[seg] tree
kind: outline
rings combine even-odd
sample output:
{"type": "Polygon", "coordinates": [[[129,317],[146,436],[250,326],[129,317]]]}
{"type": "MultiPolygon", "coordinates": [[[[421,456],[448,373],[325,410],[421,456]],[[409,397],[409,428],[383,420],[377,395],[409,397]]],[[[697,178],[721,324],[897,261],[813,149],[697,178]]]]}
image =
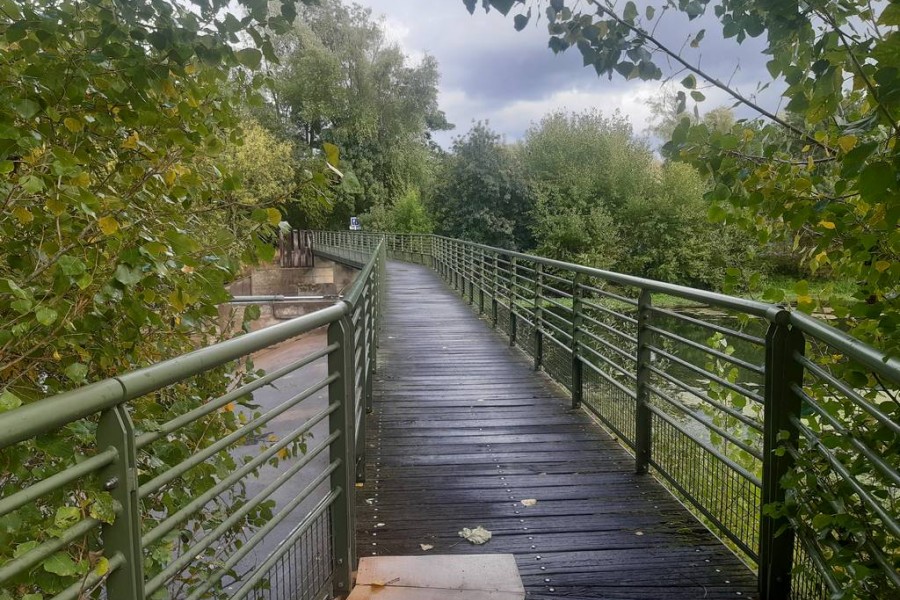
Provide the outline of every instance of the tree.
{"type": "Polygon", "coordinates": [[[695,106],[695,112],[685,112],[684,99],[670,86],[664,86],[658,95],[649,99],[647,104],[651,112],[648,130],[664,143],[670,140],[675,129],[683,119],[687,119],[693,124],[702,122],[710,129],[715,131],[726,132],[730,131],[736,122],[732,109],[726,106],[716,107],[701,115],[697,106],[695,106]]]}
{"type": "Polygon", "coordinates": [[[273,101],[277,117],[283,128],[299,142],[316,149],[329,142],[340,148],[343,172],[354,184],[335,189],[331,226],[345,226],[350,216],[360,214],[379,204],[388,206],[412,187],[427,185],[431,148],[430,131],[452,128],[437,105],[438,66],[434,58],[427,55],[418,65],[411,65],[398,46],[387,42],[380,22],[373,19],[370,10],[354,5],[347,7],[337,0],[327,0],[318,5],[305,8],[291,31],[279,37],[278,45],[284,57],[281,66],[274,69],[273,101]]]}
{"type": "Polygon", "coordinates": [[[444,234],[490,245],[513,249],[527,248],[530,244],[528,214],[532,207],[532,202],[520,163],[515,154],[487,124],[478,121],[467,134],[454,140],[451,153],[438,177],[438,182],[430,208],[436,219],[438,232],[444,234]]]}
{"type": "Polygon", "coordinates": [[[361,216],[361,223],[366,230],[399,233],[433,233],[434,225],[424,206],[419,189],[411,188],[389,207],[380,204],[375,206],[367,213],[361,216]]]}
{"type": "MultiPolygon", "coordinates": [[[[285,1],[270,15],[266,2],[240,1],[243,19],[224,11],[225,1],[170,2],[162,0],[72,2],[41,0],[4,4],[0,10],[3,56],[0,68],[0,166],[3,209],[0,218],[0,411],[183,353],[217,339],[217,304],[229,298],[224,286],[248,262],[272,257],[273,249],[263,239],[282,218],[273,202],[263,207],[226,194],[237,189],[238,179],[223,166],[221,150],[241,139],[237,107],[255,97],[253,71],[264,57],[275,59],[268,31],[282,29],[293,16],[294,2],[285,1]],[[248,45],[238,46],[238,34],[248,34],[248,45]]],[[[111,497],[90,480],[77,490],[59,491],[0,519],[0,559],[5,561],[33,540],[46,541],[73,519],[88,515],[107,522],[115,518],[111,497]]],[[[0,456],[0,496],[66,468],[83,458],[93,445],[92,422],[88,420],[3,450],[0,456]]],[[[146,431],[215,397],[253,370],[248,363],[214,370],[190,382],[129,403],[135,421],[146,431]]],[[[0,590],[0,598],[56,593],[103,566],[94,535],[52,555],[29,575],[0,590]]],[[[154,457],[141,465],[141,483],[237,427],[237,415],[219,411],[202,423],[187,427],[147,450],[154,457]]],[[[234,460],[224,451],[142,502],[150,522],[170,513],[213,486],[212,472],[234,469],[234,460]]],[[[182,582],[202,573],[217,553],[233,550],[242,526],[252,527],[266,509],[251,512],[219,548],[201,554],[182,582]]],[[[155,575],[176,550],[171,536],[148,550],[146,571],[155,575]]],[[[200,511],[196,521],[206,527],[222,522],[228,503],[200,511]]]]}
{"type": "Polygon", "coordinates": [[[662,280],[706,287],[719,287],[727,267],[745,264],[745,252],[733,244],[734,229],[715,226],[707,221],[708,202],[704,200],[705,182],[696,170],[686,165],[661,164],[645,142],[635,137],[627,120],[617,113],[607,118],[597,110],[571,114],[556,111],[528,129],[519,151],[531,191],[536,200],[532,226],[539,254],[662,280]]]}

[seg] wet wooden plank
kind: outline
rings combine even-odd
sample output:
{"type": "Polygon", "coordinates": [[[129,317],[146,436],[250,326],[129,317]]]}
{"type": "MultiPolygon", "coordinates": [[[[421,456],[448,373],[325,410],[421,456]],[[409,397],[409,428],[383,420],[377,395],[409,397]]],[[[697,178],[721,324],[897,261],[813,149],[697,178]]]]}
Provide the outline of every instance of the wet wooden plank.
{"type": "Polygon", "coordinates": [[[397,262],[389,264],[389,285],[379,349],[379,368],[374,387],[374,412],[368,418],[366,485],[358,490],[358,549],[361,556],[509,553],[514,555],[529,598],[560,598],[646,600],[662,598],[755,598],[755,576],[651,477],[633,474],[633,458],[583,411],[571,411],[568,393],[533,368],[531,361],[481,319],[428,268],[397,262]],[[491,541],[476,547],[458,536],[459,529],[480,525],[494,532],[491,541]],[[537,499],[535,506],[523,506],[522,500],[537,499]],[[419,544],[434,546],[425,552],[419,544]]]}

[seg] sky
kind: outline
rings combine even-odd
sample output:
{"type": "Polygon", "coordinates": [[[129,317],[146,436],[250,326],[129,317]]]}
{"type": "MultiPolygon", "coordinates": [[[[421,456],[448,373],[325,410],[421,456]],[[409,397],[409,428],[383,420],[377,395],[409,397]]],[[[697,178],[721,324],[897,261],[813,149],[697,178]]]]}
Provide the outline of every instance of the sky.
{"type": "MultiPolygon", "coordinates": [[[[549,112],[560,109],[575,111],[596,108],[607,114],[619,109],[631,121],[636,132],[644,134],[650,114],[647,101],[661,92],[661,82],[626,81],[620,77],[598,77],[592,68],[584,68],[580,53],[575,49],[556,55],[547,47],[548,37],[545,17],[538,22],[533,19],[522,33],[514,30],[511,13],[506,18],[494,10],[487,14],[480,8],[471,16],[461,0],[355,0],[384,18],[384,27],[390,40],[400,45],[413,62],[428,53],[437,59],[442,76],[439,92],[440,105],[456,128],[449,132],[438,132],[436,141],[448,148],[453,138],[468,131],[473,121],[485,120],[510,142],[520,139],[529,126],[549,112]]],[[[684,15],[669,11],[656,29],[656,36],[675,48],[686,47],[684,56],[723,81],[729,81],[744,94],[755,96],[758,82],[768,80],[761,40],[748,40],[741,45],[721,37],[721,24],[710,14],[690,23],[684,15]],[[706,35],[699,49],[693,51],[684,41],[704,27],[706,35]]],[[[701,89],[707,97],[699,112],[733,103],[719,89],[701,89]]],[[[758,101],[767,108],[777,110],[780,99],[777,91],[770,89],[759,94],[758,101]]],[[[659,7],[664,0],[637,1],[641,15],[647,3],[659,7]]],[[[661,65],[666,75],[677,71],[661,65]]],[[[737,110],[738,116],[750,116],[750,112],[737,110]]],[[[679,82],[687,73],[675,77],[679,82]]]]}

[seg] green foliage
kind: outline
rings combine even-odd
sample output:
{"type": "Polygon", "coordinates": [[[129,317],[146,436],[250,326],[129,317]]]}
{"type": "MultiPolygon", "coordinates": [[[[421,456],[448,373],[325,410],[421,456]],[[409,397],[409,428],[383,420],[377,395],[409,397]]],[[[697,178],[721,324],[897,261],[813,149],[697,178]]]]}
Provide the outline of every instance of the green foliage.
{"type": "MultiPolygon", "coordinates": [[[[236,106],[259,100],[254,90],[262,81],[248,71],[275,54],[267,32],[283,29],[294,8],[287,0],[270,15],[265,2],[239,1],[246,18],[226,14],[224,0],[188,2],[98,0],[89,4],[44,0],[4,4],[0,13],[0,99],[0,165],[3,209],[0,216],[0,406],[3,410],[188,351],[217,339],[217,305],[228,297],[225,287],[245,262],[271,258],[273,250],[263,239],[281,219],[271,194],[264,209],[239,192],[237,179],[229,170],[236,154],[220,153],[242,139],[236,106]],[[252,46],[237,50],[238,34],[249,36],[252,46]]],[[[0,519],[0,563],[27,550],[34,541],[50,541],[74,520],[90,516],[106,522],[114,518],[109,496],[91,479],[75,491],[57,492],[0,519]]],[[[84,459],[93,447],[95,422],[89,418],[0,452],[0,495],[5,496],[84,459]]],[[[250,363],[211,372],[130,404],[133,417],[142,432],[191,410],[254,372],[250,363]]],[[[11,584],[13,597],[54,593],[107,566],[93,534],[54,555],[11,584]]],[[[182,430],[140,457],[142,482],[236,428],[238,417],[227,410],[182,430]]],[[[234,461],[225,451],[142,502],[149,521],[170,513],[211,487],[220,475],[234,469],[234,461]]],[[[198,558],[194,569],[178,578],[184,584],[241,541],[233,535],[198,558]]],[[[241,492],[202,512],[188,538],[221,521],[241,492]]],[[[147,572],[154,575],[183,543],[169,538],[147,554],[147,572]]],[[[240,525],[252,526],[268,509],[251,511],[240,525]]]]}
{"type": "Polygon", "coordinates": [[[359,215],[378,205],[388,205],[412,187],[427,186],[431,175],[430,161],[433,148],[428,136],[431,131],[451,128],[437,104],[438,67],[433,57],[425,57],[418,65],[411,65],[399,47],[386,41],[382,23],[373,19],[371,11],[355,5],[347,7],[337,0],[326,0],[316,5],[304,8],[293,28],[276,40],[283,63],[274,70],[273,94],[275,119],[287,135],[306,147],[321,148],[327,142],[341,149],[341,169],[346,176],[344,184],[326,192],[332,198],[333,206],[327,224],[332,227],[346,227],[350,216],[359,215]]]}
{"type": "Polygon", "coordinates": [[[662,280],[703,287],[719,287],[728,266],[747,264],[746,251],[737,243],[743,240],[732,227],[720,227],[707,222],[708,203],[703,198],[706,185],[694,168],[676,164],[659,164],[647,145],[635,137],[628,122],[618,114],[608,118],[595,111],[577,114],[553,113],[529,129],[519,150],[532,193],[536,199],[532,226],[539,254],[662,280]]]}
{"type": "Polygon", "coordinates": [[[363,228],[370,231],[380,231],[396,233],[432,233],[434,225],[426,210],[421,198],[420,192],[416,189],[412,188],[399,198],[389,207],[378,204],[360,218],[363,228]]]}
{"type": "Polygon", "coordinates": [[[512,149],[502,143],[500,136],[483,123],[476,123],[468,133],[454,141],[452,153],[447,159],[440,173],[430,208],[436,219],[438,232],[444,234],[490,245],[514,249],[527,248],[530,244],[528,214],[533,206],[520,161],[512,149]]]}

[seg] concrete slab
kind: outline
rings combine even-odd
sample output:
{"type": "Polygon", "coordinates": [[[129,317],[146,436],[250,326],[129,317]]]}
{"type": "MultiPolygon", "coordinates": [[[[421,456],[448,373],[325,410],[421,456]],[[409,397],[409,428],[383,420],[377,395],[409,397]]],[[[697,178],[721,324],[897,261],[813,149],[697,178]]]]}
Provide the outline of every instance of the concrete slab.
{"type": "Polygon", "coordinates": [[[361,559],[357,576],[357,584],[348,600],[471,600],[524,600],[524,588],[514,558],[511,554],[487,554],[483,555],[443,555],[366,557],[361,559]]]}

